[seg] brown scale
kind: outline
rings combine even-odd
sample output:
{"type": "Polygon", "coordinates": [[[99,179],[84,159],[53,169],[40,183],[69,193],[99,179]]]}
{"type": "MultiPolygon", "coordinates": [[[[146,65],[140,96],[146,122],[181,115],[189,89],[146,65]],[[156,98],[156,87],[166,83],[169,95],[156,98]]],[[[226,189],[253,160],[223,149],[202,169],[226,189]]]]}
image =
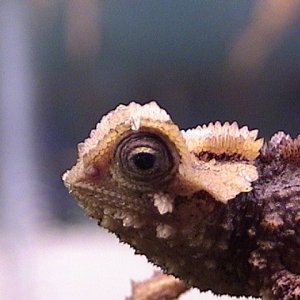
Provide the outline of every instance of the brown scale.
{"type": "Polygon", "coordinates": [[[207,152],[195,153],[195,154],[198,159],[202,161],[207,162],[211,160],[222,161],[235,161],[235,162],[244,160],[243,159],[243,157],[239,154],[225,154],[227,153],[217,154],[213,153],[206,151],[207,152]]]}
{"type": "Polygon", "coordinates": [[[145,105],[132,103],[127,106],[121,105],[104,117],[86,140],[78,146],[79,155],[76,165],[63,175],[64,184],[89,216],[99,220],[99,225],[116,234],[120,241],[127,243],[135,249],[136,253],[145,255],[149,261],[161,267],[167,275],[154,277],[143,284],[133,285],[133,300],[177,297],[190,286],[196,287],[201,291],[210,290],[215,293],[236,296],[252,296],[270,300],[281,299],[287,300],[300,299],[300,136],[294,139],[280,131],[264,144],[262,139],[257,139],[258,130],[250,130],[246,127],[239,128],[236,123],[212,123],[181,132],[167,114],[154,101],[145,105]],[[173,277],[166,277],[171,274],[182,280],[182,285],[173,277]]]}

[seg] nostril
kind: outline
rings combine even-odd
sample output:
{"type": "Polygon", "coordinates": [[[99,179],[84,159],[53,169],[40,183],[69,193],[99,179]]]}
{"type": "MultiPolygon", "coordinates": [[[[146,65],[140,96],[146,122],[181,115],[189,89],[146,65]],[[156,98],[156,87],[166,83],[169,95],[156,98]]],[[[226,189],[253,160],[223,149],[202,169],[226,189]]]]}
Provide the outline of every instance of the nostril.
{"type": "Polygon", "coordinates": [[[98,168],[93,165],[92,165],[88,166],[88,167],[84,169],[85,174],[89,177],[96,177],[100,175],[100,171],[99,168],[98,168]]]}

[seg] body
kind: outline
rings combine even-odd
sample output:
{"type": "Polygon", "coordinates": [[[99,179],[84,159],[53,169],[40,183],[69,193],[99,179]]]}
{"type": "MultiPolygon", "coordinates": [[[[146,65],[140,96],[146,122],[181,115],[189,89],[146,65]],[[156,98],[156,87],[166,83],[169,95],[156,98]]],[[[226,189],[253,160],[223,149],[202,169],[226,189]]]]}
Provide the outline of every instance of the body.
{"type": "Polygon", "coordinates": [[[79,156],[77,164],[63,176],[66,186],[90,217],[97,219],[101,226],[116,234],[119,239],[133,247],[137,253],[146,255],[149,261],[159,266],[168,274],[172,274],[202,291],[211,290],[216,294],[227,294],[237,296],[260,296],[266,299],[300,299],[300,155],[299,138],[294,140],[282,133],[275,135],[268,144],[256,139],[257,131],[250,131],[245,127],[239,129],[236,124],[212,124],[184,132],[180,131],[165,112],[153,102],[143,106],[134,103],[127,106],[122,106],[103,118],[89,139],[79,146],[79,156]]]}

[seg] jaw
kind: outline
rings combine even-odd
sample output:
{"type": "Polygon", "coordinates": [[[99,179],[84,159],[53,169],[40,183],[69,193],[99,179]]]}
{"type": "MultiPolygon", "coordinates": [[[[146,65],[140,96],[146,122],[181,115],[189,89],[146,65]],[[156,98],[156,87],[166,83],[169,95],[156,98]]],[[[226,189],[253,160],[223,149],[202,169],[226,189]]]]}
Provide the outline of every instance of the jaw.
{"type": "Polygon", "coordinates": [[[235,272],[228,274],[223,272],[232,255],[228,249],[231,233],[227,218],[221,219],[226,213],[226,205],[214,200],[206,193],[197,193],[190,197],[178,197],[174,199],[173,211],[161,214],[154,205],[153,196],[145,193],[124,189],[108,179],[100,182],[74,181],[67,173],[64,177],[64,183],[72,195],[76,198],[78,203],[90,217],[99,220],[100,225],[116,235],[120,241],[129,244],[137,253],[146,255],[151,262],[162,267],[167,272],[183,278],[190,278],[189,284],[205,290],[215,287],[214,292],[223,293],[230,291],[231,295],[242,295],[243,290],[247,288],[247,282],[243,283],[242,290],[231,283],[237,280],[235,272]],[[217,256],[215,252],[223,248],[222,261],[214,260],[217,256]],[[210,218],[210,215],[217,216],[221,218],[210,218]],[[220,235],[221,226],[223,231],[220,235]]]}
{"type": "Polygon", "coordinates": [[[121,222],[122,226],[127,227],[140,228],[145,223],[145,219],[151,220],[155,214],[153,203],[147,194],[143,194],[139,192],[124,190],[115,184],[111,184],[101,185],[93,183],[81,182],[70,183],[67,177],[64,177],[64,185],[68,188],[69,192],[77,201],[79,205],[86,213],[90,217],[100,221],[102,226],[114,232],[115,223],[121,222]]]}
{"type": "Polygon", "coordinates": [[[149,261],[159,266],[169,274],[172,274],[181,278],[189,278],[189,284],[199,288],[204,291],[213,288],[215,293],[229,293],[232,295],[241,296],[249,287],[247,282],[247,278],[238,278],[235,265],[230,264],[233,254],[229,248],[231,236],[231,229],[230,219],[220,217],[226,214],[225,206],[216,201],[214,205],[210,205],[209,200],[198,197],[197,199],[179,198],[175,200],[176,204],[173,212],[169,214],[158,216],[142,215],[143,222],[140,227],[128,226],[124,226],[124,219],[113,218],[108,214],[104,215],[100,224],[103,227],[116,234],[120,241],[128,244],[135,249],[136,253],[146,255],[149,261]],[[209,218],[210,211],[214,211],[213,215],[221,218],[209,218]],[[234,284],[238,279],[241,286],[234,284]]]}

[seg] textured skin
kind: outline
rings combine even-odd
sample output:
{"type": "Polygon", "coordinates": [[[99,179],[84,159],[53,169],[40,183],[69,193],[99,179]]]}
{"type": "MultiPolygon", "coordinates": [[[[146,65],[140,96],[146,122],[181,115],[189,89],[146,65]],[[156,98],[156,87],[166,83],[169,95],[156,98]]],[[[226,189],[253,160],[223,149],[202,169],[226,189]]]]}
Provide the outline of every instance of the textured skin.
{"type": "Polygon", "coordinates": [[[202,291],[210,290],[217,294],[226,294],[234,296],[253,296],[265,299],[300,299],[300,136],[294,140],[280,132],[267,143],[256,139],[257,131],[250,131],[245,127],[239,129],[236,124],[212,124],[184,132],[179,130],[166,113],[153,102],[142,106],[133,102],[128,106],[120,106],[101,120],[89,138],[79,146],[79,157],[76,165],[62,177],[65,185],[90,217],[99,220],[99,225],[116,234],[119,239],[133,247],[137,253],[146,255],[148,260],[159,266],[168,274],[172,274],[202,291]]]}

